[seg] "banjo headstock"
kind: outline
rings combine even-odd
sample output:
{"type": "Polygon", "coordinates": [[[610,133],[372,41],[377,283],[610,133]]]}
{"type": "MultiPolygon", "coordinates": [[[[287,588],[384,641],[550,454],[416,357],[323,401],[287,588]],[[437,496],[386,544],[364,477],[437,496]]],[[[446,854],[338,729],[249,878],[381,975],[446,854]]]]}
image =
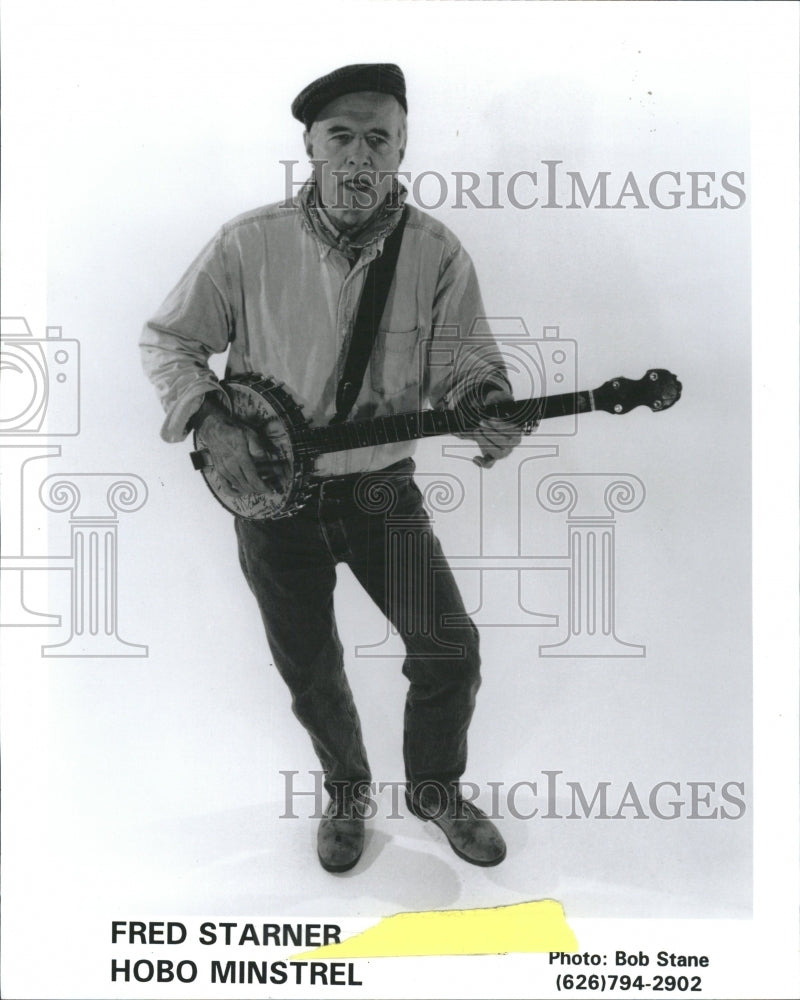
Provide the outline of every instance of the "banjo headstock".
{"type": "Polygon", "coordinates": [[[681,397],[682,385],[675,375],[664,369],[649,369],[639,381],[620,376],[605,383],[593,391],[594,409],[616,414],[624,414],[638,406],[645,405],[654,411],[661,411],[674,405],[681,397]]]}

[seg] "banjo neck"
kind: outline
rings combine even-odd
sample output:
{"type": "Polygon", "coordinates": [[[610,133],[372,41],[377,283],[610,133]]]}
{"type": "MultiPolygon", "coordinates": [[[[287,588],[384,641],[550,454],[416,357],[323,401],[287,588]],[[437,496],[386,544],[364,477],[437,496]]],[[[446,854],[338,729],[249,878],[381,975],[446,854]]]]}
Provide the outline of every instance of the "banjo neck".
{"type": "Polygon", "coordinates": [[[331,425],[309,428],[310,445],[320,453],[334,452],[450,434],[467,434],[475,430],[484,417],[493,417],[508,420],[521,428],[532,427],[535,422],[552,417],[567,416],[594,409],[591,390],[524,400],[491,404],[481,407],[480,416],[467,414],[454,410],[428,410],[395,414],[363,420],[349,421],[331,425]]]}
{"type": "Polygon", "coordinates": [[[541,420],[600,410],[614,414],[623,414],[640,405],[646,405],[655,411],[670,407],[680,397],[680,384],[671,373],[663,369],[650,369],[640,380],[621,377],[611,380],[596,389],[550,395],[537,398],[483,405],[479,409],[466,407],[462,410],[424,410],[308,428],[305,443],[317,453],[336,452],[448,434],[469,434],[477,428],[482,419],[489,417],[504,419],[529,432],[541,420]]]}

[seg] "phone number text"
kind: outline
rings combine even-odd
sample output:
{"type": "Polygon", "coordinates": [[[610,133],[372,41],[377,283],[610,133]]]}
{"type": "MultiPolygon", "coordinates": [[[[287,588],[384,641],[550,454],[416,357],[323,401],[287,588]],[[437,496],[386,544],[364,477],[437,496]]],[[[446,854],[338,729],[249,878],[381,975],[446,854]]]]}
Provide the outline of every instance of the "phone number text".
{"type": "Polygon", "coordinates": [[[557,976],[556,985],[558,992],[583,991],[602,992],[615,990],[624,991],[636,991],[651,990],[655,992],[702,992],[702,978],[698,975],[687,976],[657,975],[651,977],[635,976],[624,974],[604,974],[598,973],[586,974],[564,973],[557,976]]]}

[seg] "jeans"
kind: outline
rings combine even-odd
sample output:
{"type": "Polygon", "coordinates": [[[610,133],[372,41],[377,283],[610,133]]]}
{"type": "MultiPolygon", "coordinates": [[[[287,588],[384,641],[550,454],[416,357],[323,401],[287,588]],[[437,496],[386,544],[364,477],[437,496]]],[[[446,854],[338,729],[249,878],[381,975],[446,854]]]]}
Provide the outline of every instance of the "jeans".
{"type": "Polygon", "coordinates": [[[408,459],[382,471],[324,485],[301,511],[290,518],[272,521],[235,519],[241,567],[259,606],[274,662],[291,692],[293,712],[308,732],[325,774],[326,788],[333,797],[350,788],[355,794],[372,780],[359,720],[346,674],[334,614],[335,564],[344,561],[405,642],[403,672],[409,682],[404,715],[404,761],[407,780],[412,788],[422,782],[457,783],[466,766],[468,729],[480,683],[478,631],[467,615],[455,580],[445,560],[412,476],[415,463],[408,459]]]}

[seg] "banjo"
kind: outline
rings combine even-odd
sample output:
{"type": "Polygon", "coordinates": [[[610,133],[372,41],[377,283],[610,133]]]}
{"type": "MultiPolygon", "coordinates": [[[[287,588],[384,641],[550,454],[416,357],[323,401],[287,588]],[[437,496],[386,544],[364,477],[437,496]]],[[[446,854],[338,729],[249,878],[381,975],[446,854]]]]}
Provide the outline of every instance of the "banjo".
{"type": "Polygon", "coordinates": [[[257,470],[272,473],[277,461],[287,472],[278,486],[272,475],[264,480],[264,492],[237,495],[230,493],[214,467],[200,430],[194,432],[193,466],[201,471],[214,497],[230,512],[246,519],[278,519],[292,516],[306,504],[316,479],[313,472],[315,459],[322,454],[447,434],[470,434],[486,416],[509,420],[527,434],[543,419],[595,411],[623,414],[642,404],[657,412],[671,407],[680,399],[682,384],[669,370],[652,368],[639,381],[618,376],[596,389],[479,406],[470,404],[469,400],[458,410],[430,409],[320,426],[312,425],[303,414],[301,407],[282,384],[256,372],[234,376],[221,382],[231,414],[267,439],[272,453],[269,460],[254,459],[257,470]]]}

